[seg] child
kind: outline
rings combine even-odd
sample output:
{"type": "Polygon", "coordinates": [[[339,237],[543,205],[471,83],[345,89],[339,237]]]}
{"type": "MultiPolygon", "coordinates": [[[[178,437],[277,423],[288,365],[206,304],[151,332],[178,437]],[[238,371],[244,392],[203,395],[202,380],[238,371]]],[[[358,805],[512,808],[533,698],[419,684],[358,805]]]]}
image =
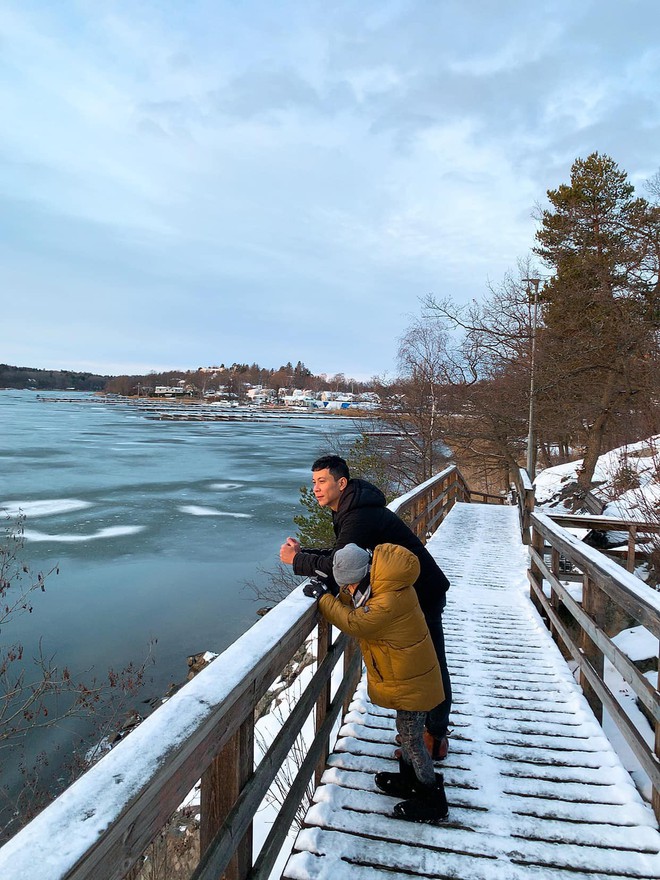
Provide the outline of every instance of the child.
{"type": "Polygon", "coordinates": [[[417,822],[436,823],[447,818],[448,810],[442,776],[434,773],[433,763],[424,744],[423,735],[426,713],[444,700],[443,686],[436,654],[413,585],[419,575],[419,562],[414,554],[397,544],[379,544],[374,551],[370,569],[370,554],[355,544],[349,544],[335,552],[333,559],[333,575],[350,605],[331,595],[324,583],[312,582],[303,589],[306,595],[319,599],[319,610],[329,622],[350,635],[358,638],[366,667],[369,696],[373,703],[397,710],[396,726],[401,739],[401,754],[398,773],[379,772],[375,777],[376,785],[387,794],[406,799],[394,807],[395,817],[417,822]]]}

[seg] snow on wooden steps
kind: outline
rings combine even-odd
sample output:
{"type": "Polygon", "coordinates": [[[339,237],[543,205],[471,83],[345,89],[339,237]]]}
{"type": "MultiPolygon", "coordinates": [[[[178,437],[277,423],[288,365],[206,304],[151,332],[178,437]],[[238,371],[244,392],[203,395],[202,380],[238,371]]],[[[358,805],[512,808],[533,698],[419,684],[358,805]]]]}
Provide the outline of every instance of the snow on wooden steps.
{"type": "Polygon", "coordinates": [[[373,777],[380,770],[394,770],[394,712],[370,704],[363,679],[340,731],[338,740],[283,875],[291,880],[407,880],[416,877],[462,880],[613,880],[620,878],[660,879],[660,837],[651,809],[642,801],[586,703],[567,666],[529,601],[526,576],[527,554],[519,538],[516,508],[459,503],[427,545],[452,582],[444,618],[449,666],[455,691],[449,757],[441,764],[450,807],[449,821],[438,827],[408,823],[391,817],[396,800],[377,791],[373,777]]]}

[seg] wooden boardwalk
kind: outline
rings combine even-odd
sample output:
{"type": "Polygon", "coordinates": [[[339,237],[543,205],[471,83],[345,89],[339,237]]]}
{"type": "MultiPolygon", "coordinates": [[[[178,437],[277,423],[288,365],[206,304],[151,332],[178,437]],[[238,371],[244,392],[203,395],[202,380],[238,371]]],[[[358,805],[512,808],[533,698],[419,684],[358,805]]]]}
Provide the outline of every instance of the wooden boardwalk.
{"type": "Polygon", "coordinates": [[[442,765],[450,808],[449,822],[437,827],[407,823],[390,817],[395,800],[377,791],[372,778],[378,770],[394,770],[394,713],[370,704],[362,681],[341,729],[339,739],[283,874],[292,880],[369,880],[419,877],[470,880],[599,880],[606,878],[660,878],[660,835],[652,812],[639,795],[590,710],[568,668],[529,601],[526,577],[527,554],[520,541],[516,508],[458,503],[428,546],[452,581],[444,622],[454,690],[450,755],[442,765]]]}

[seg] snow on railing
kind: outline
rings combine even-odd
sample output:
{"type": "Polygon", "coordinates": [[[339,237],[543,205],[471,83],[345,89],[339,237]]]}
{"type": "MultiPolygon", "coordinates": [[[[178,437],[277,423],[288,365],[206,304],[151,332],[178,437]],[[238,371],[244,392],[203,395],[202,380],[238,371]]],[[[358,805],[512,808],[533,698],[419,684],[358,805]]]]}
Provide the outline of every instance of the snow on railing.
{"type": "Polygon", "coordinates": [[[423,542],[440,524],[456,501],[470,501],[470,489],[456,465],[450,465],[439,473],[393,501],[387,506],[390,510],[405,519],[409,526],[423,542]]]}
{"type": "Polygon", "coordinates": [[[526,469],[519,467],[513,469],[512,474],[514,483],[516,500],[518,505],[520,526],[523,543],[528,546],[531,542],[530,523],[530,516],[535,506],[535,492],[533,483],[526,469]]]}
{"type": "MultiPolygon", "coordinates": [[[[345,650],[349,642],[343,635],[330,646],[327,625],[319,624],[319,667],[291,717],[253,774],[254,707],[318,623],[316,605],[303,595],[301,586],[274,608],[148,718],[4,846],[0,850],[0,877],[15,880],[116,880],[125,876],[202,776],[201,841],[207,860],[213,857],[213,873],[206,873],[202,864],[194,876],[219,878],[236,850],[235,865],[226,872],[226,877],[252,863],[250,823],[268,788],[290,750],[306,718],[317,703],[317,734],[302,772],[308,772],[302,783],[294,783],[299,801],[316,765],[324,764],[331,726],[360,675],[359,653],[345,650]],[[343,652],[345,657],[345,678],[331,702],[329,698],[329,674],[343,652]],[[231,824],[215,849],[209,845],[226,818],[231,824]],[[226,810],[216,808],[229,796],[226,810]]],[[[293,818],[291,814],[287,825],[264,844],[264,877],[279,850],[275,837],[283,839],[293,818]]],[[[290,803],[280,811],[293,812],[290,803]]]]}

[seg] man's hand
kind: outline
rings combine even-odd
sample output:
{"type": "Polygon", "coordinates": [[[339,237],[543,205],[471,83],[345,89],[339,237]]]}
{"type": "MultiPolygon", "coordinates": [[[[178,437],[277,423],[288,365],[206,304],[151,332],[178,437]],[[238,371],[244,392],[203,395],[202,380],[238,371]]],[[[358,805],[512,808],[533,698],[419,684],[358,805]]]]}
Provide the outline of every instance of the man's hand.
{"type": "Polygon", "coordinates": [[[327,584],[318,579],[313,579],[303,587],[303,594],[311,598],[318,599],[329,591],[327,584]]]}
{"type": "Polygon", "coordinates": [[[292,564],[297,553],[300,551],[301,547],[300,543],[295,539],[291,537],[288,537],[280,549],[280,560],[286,564],[292,564]]]}

